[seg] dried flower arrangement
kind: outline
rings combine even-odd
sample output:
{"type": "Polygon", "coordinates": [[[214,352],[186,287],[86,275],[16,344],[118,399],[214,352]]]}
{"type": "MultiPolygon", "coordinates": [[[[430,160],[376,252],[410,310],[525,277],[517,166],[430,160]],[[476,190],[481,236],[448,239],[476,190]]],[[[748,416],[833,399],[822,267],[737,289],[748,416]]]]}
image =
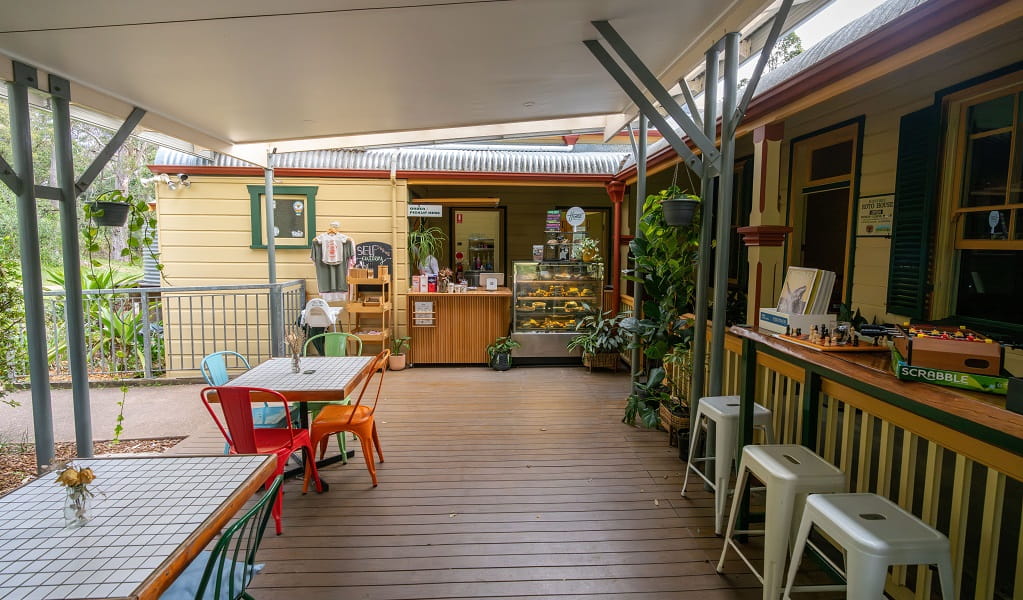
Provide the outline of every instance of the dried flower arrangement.
{"type": "Polygon", "coordinates": [[[289,354],[293,357],[301,355],[306,338],[306,335],[304,330],[298,327],[292,326],[284,338],[288,349],[289,354]]]}
{"type": "Polygon", "coordinates": [[[67,488],[67,503],[65,509],[65,515],[70,525],[80,525],[89,520],[88,509],[88,499],[94,497],[93,492],[87,486],[97,478],[91,468],[87,467],[78,468],[74,463],[70,463],[58,476],[55,482],[67,488]]]}

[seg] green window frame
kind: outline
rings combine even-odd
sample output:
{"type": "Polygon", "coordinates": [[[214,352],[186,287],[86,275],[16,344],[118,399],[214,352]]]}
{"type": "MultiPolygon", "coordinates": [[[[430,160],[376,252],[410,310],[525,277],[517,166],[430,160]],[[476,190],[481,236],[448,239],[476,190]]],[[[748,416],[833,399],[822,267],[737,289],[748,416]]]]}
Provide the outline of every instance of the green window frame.
{"type": "MultiPolygon", "coordinates": [[[[275,249],[310,249],[315,235],[315,202],[318,186],[273,186],[275,206],[279,202],[291,202],[293,207],[297,201],[302,204],[300,213],[298,206],[292,210],[300,216],[304,213],[304,235],[297,237],[279,235],[275,237],[275,249]]],[[[251,240],[250,249],[266,249],[265,226],[263,215],[266,187],[262,185],[247,185],[250,198],[251,232],[251,240]]],[[[282,209],[278,206],[275,214],[282,209]]]]}

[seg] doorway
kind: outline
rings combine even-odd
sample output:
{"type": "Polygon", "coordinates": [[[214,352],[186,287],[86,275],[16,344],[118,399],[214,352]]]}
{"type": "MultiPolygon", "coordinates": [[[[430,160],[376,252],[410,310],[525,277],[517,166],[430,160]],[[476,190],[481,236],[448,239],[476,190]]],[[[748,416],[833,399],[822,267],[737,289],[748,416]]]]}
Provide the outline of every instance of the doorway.
{"type": "Polygon", "coordinates": [[[505,272],[504,231],[504,207],[490,208],[460,208],[452,210],[451,243],[452,268],[456,271],[456,277],[460,270],[467,275],[482,272],[505,272]]]}
{"type": "Polygon", "coordinates": [[[791,184],[791,201],[789,209],[789,224],[794,230],[788,241],[787,264],[831,271],[835,273],[835,281],[827,312],[835,312],[840,304],[849,302],[851,297],[851,274],[855,241],[852,232],[854,209],[853,199],[858,186],[861,137],[863,123],[862,117],[827,129],[794,139],[792,143],[791,184]]]}

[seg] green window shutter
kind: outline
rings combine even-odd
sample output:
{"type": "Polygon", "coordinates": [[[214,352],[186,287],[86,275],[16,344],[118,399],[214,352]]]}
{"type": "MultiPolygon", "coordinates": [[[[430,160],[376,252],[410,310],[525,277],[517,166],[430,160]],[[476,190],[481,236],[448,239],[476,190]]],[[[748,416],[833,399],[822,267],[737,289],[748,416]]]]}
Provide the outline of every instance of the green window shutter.
{"type": "Polygon", "coordinates": [[[939,130],[939,106],[933,105],[922,110],[902,116],[900,123],[895,192],[894,212],[887,299],[887,312],[923,320],[929,289],[928,283],[930,244],[935,212],[937,177],[937,157],[939,130]]]}

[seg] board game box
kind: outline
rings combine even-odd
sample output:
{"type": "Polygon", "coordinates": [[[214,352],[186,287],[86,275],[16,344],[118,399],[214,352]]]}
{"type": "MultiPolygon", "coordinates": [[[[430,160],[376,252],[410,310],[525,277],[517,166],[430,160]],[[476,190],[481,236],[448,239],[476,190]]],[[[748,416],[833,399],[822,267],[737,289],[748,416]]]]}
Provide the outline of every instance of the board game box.
{"type": "Polygon", "coordinates": [[[964,327],[937,326],[929,324],[904,324],[898,328],[902,335],[892,340],[895,346],[910,366],[998,377],[1001,373],[1003,352],[1002,346],[984,335],[964,327]]]}
{"type": "Polygon", "coordinates": [[[898,379],[908,381],[922,382],[963,389],[1003,395],[1007,394],[1009,378],[1005,377],[984,375],[910,365],[903,357],[896,346],[892,346],[892,368],[898,379]]]}

